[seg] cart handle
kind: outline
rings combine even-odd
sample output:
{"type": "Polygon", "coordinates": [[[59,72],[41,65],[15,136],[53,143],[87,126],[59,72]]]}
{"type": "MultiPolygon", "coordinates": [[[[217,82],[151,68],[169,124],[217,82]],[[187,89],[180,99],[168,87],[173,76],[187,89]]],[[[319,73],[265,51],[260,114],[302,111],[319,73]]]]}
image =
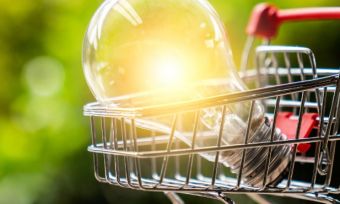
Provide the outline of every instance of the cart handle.
{"type": "Polygon", "coordinates": [[[340,19],[340,7],[324,7],[308,8],[304,8],[290,9],[280,10],[273,5],[266,3],[263,3],[256,5],[252,12],[246,31],[248,35],[255,36],[262,38],[269,39],[275,37],[279,28],[283,23],[293,21],[319,20],[340,19]]]}

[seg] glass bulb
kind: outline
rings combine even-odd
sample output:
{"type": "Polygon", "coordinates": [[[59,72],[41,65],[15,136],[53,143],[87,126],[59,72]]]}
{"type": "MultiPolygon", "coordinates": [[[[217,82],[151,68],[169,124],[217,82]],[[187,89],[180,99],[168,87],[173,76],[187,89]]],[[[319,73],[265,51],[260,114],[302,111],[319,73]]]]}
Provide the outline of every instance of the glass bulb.
{"type": "MultiPolygon", "coordinates": [[[[202,98],[239,91],[246,90],[235,70],[230,48],[223,25],[218,16],[207,0],[106,0],[95,13],[91,21],[85,38],[83,50],[83,64],[86,80],[94,96],[100,103],[123,107],[147,106],[171,103],[202,98]]],[[[226,113],[222,145],[243,143],[248,118],[250,103],[241,103],[228,106],[226,113]]],[[[264,148],[250,149],[246,156],[244,175],[243,181],[256,186],[260,180],[259,174],[264,171],[264,163],[254,163],[254,155],[258,160],[263,160],[268,154],[264,148]]],[[[250,137],[251,142],[268,140],[270,136],[270,122],[264,117],[264,110],[260,103],[255,103],[253,118],[253,124],[250,137]]],[[[198,142],[197,146],[216,145],[216,138],[222,116],[220,108],[207,108],[202,111],[200,119],[205,129],[216,132],[214,140],[202,139],[198,142]]],[[[276,155],[271,162],[272,166],[269,172],[271,182],[280,174],[288,163],[287,157],[289,146],[281,146],[272,149],[276,155]]],[[[222,152],[219,162],[231,168],[233,172],[238,173],[242,150],[222,152]]],[[[166,119],[158,119],[156,126],[154,120],[149,122],[149,127],[168,127],[171,122],[166,119]]],[[[191,145],[191,138],[186,136],[179,136],[186,144],[191,145]]],[[[215,154],[211,153],[202,154],[202,156],[212,161],[215,154]]],[[[275,139],[286,139],[278,131],[275,135],[275,139]]],[[[183,130],[188,128],[182,126],[183,130]]]]}

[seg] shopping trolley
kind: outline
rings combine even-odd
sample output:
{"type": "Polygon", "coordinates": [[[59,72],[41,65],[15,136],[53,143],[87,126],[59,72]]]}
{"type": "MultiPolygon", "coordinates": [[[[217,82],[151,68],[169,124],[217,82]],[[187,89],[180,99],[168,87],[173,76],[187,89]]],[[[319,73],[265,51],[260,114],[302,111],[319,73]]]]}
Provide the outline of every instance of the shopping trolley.
{"type": "MultiPolygon", "coordinates": [[[[256,69],[247,69],[253,40],[248,40],[244,50],[241,75],[250,88],[249,90],[179,103],[144,107],[122,108],[96,103],[87,104],[84,108],[84,114],[90,117],[92,143],[87,150],[93,153],[95,177],[98,181],[121,187],[140,190],[164,192],[173,203],[183,203],[178,194],[188,194],[216,199],[226,203],[234,203],[227,195],[234,194],[246,194],[255,200],[262,199],[260,194],[290,197],[327,203],[337,203],[336,195],[340,193],[340,187],[333,183],[336,173],[332,170],[336,163],[336,141],[340,140],[339,129],[339,94],[340,88],[339,69],[325,68],[317,68],[314,54],[310,49],[302,47],[279,46],[263,45],[256,48],[256,69]],[[221,142],[226,107],[236,103],[250,103],[247,127],[243,143],[228,145],[221,142]],[[252,141],[248,134],[252,124],[252,115],[255,103],[262,103],[266,110],[266,118],[271,121],[271,137],[261,141],[252,141]],[[200,131],[200,116],[207,108],[214,108],[222,117],[216,144],[197,145],[198,137],[216,135],[216,132],[200,131]],[[249,152],[262,151],[265,157],[257,160],[261,168],[257,172],[258,185],[251,185],[243,180],[247,171],[249,152]],[[290,147],[289,155],[284,156],[290,159],[285,169],[274,183],[268,181],[277,164],[271,161],[277,161],[275,149],[290,147]],[[233,173],[230,169],[218,163],[220,155],[231,151],[237,151],[239,156],[238,171],[233,173]],[[192,118],[191,130],[180,134],[177,130],[183,117],[192,118]],[[170,118],[172,122],[167,126],[156,124],[153,119],[160,117],[170,118]],[[279,140],[273,136],[276,129],[280,129],[288,137],[284,140],[279,140]],[[182,134],[191,136],[191,145],[185,144],[180,138],[182,134]],[[202,154],[211,155],[211,162],[202,157],[202,154]],[[303,168],[303,175],[299,174],[303,168]]],[[[288,21],[298,20],[340,18],[340,8],[327,8],[279,10],[270,5],[262,4],[255,7],[247,32],[252,36],[265,39],[267,44],[275,35],[281,23],[288,21]]]]}

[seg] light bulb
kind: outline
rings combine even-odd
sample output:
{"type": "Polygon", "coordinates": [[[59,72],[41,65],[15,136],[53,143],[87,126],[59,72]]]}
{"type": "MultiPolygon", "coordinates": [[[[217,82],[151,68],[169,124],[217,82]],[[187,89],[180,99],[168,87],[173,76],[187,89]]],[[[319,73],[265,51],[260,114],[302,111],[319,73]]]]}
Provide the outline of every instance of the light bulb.
{"type": "MultiPolygon", "coordinates": [[[[238,77],[234,67],[230,48],[225,30],[218,16],[207,0],[106,0],[96,12],[91,21],[85,38],[83,50],[83,64],[85,76],[88,84],[95,97],[100,103],[123,107],[147,106],[191,100],[245,90],[245,86],[238,77]]],[[[227,107],[222,141],[222,145],[233,144],[242,144],[244,140],[250,106],[250,102],[231,105],[227,107]]],[[[249,149],[246,155],[243,177],[244,182],[255,186],[259,184],[264,171],[264,160],[269,155],[265,148],[249,149]]],[[[220,108],[205,108],[200,115],[200,120],[204,127],[202,128],[216,133],[212,140],[199,136],[196,146],[216,146],[216,140],[222,116],[220,108]]],[[[269,141],[271,123],[265,118],[263,107],[257,102],[255,103],[249,142],[269,141]]],[[[289,145],[272,148],[273,155],[269,172],[269,182],[274,181],[288,164],[289,145]]],[[[236,174],[239,170],[242,150],[221,152],[219,161],[233,170],[236,174]]],[[[149,127],[168,127],[171,122],[165,118],[147,121],[149,127]]],[[[177,131],[182,131],[191,127],[184,116],[181,122],[185,125],[177,131]]],[[[200,155],[209,160],[213,160],[215,153],[205,153],[200,155]]],[[[186,144],[191,145],[191,138],[187,136],[179,136],[186,144]]],[[[276,131],[274,140],[284,140],[285,136],[276,131]]]]}

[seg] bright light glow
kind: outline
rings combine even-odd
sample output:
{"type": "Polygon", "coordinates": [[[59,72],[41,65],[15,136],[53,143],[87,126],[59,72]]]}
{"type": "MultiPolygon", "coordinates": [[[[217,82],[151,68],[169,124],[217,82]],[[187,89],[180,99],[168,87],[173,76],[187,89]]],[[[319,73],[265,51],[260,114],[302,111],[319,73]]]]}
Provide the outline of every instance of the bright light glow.
{"type": "Polygon", "coordinates": [[[182,79],[185,79],[183,71],[184,69],[184,64],[182,60],[175,56],[164,56],[155,60],[154,64],[156,72],[156,78],[161,85],[166,86],[178,86],[182,84],[182,79]]]}
{"type": "Polygon", "coordinates": [[[27,84],[32,94],[40,96],[50,96],[58,92],[61,88],[63,84],[64,80],[64,68],[61,63],[57,60],[53,58],[46,56],[41,56],[33,59],[28,62],[24,67],[23,78],[27,84]]]}

